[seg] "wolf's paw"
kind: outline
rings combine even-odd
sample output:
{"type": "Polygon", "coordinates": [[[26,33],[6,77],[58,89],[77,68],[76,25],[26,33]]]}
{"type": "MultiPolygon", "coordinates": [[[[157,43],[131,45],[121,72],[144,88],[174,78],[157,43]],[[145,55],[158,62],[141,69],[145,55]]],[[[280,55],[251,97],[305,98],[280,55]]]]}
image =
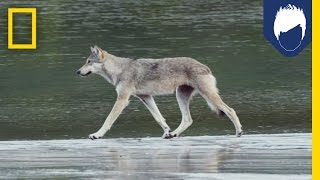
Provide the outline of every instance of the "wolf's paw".
{"type": "Polygon", "coordinates": [[[237,137],[241,137],[243,133],[242,129],[241,131],[237,132],[236,135],[237,137]]]}
{"type": "Polygon", "coordinates": [[[170,139],[174,137],[174,135],[173,137],[170,133],[166,133],[161,137],[165,139],[170,139]]]}
{"type": "Polygon", "coordinates": [[[90,134],[89,137],[91,140],[99,139],[104,135],[102,135],[98,133],[92,133],[94,134],[90,134]]]}
{"type": "Polygon", "coordinates": [[[162,137],[165,139],[170,139],[174,137],[177,137],[177,134],[170,131],[169,132],[164,134],[162,137]]]}

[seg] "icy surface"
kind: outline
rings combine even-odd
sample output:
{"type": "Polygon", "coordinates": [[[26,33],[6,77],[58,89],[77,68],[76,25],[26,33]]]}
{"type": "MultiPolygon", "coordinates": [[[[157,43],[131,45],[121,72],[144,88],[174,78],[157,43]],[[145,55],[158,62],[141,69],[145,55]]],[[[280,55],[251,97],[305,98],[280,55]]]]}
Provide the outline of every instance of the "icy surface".
{"type": "Polygon", "coordinates": [[[285,179],[298,180],[311,179],[311,134],[275,134],[245,135],[239,139],[233,136],[210,136],[182,137],[170,140],[158,138],[137,138],[101,139],[93,141],[85,139],[36,141],[0,141],[0,179],[19,178],[25,178],[29,179],[46,178],[107,179],[219,179],[244,179],[248,180],[263,179],[274,180],[285,179]]]}

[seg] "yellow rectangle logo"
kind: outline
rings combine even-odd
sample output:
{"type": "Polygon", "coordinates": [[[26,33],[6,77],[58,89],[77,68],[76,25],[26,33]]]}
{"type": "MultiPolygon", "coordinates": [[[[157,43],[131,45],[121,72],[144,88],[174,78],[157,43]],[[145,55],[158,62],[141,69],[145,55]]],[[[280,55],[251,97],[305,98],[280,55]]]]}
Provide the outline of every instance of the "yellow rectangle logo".
{"type": "Polygon", "coordinates": [[[36,8],[8,8],[8,49],[36,49],[36,8]],[[13,41],[13,13],[31,13],[32,19],[32,40],[31,44],[14,44],[13,41]]]}

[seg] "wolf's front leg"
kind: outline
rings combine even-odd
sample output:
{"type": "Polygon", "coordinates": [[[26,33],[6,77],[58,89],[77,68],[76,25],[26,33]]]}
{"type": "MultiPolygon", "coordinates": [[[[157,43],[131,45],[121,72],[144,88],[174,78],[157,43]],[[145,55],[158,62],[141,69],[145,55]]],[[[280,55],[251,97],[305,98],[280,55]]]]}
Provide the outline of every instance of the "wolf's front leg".
{"type": "Polygon", "coordinates": [[[118,95],[116,102],[113,107],[113,108],[108,116],[105,121],[102,127],[95,133],[89,135],[89,138],[93,140],[96,139],[98,139],[104,136],[105,133],[110,129],[112,125],[123,110],[128,104],[130,95],[127,93],[123,93],[118,95]]]}
{"type": "Polygon", "coordinates": [[[163,134],[162,138],[171,138],[170,135],[170,128],[167,124],[166,121],[160,112],[152,96],[150,95],[137,95],[137,96],[144,104],[148,109],[154,118],[162,128],[164,130],[164,134],[163,134]]]}

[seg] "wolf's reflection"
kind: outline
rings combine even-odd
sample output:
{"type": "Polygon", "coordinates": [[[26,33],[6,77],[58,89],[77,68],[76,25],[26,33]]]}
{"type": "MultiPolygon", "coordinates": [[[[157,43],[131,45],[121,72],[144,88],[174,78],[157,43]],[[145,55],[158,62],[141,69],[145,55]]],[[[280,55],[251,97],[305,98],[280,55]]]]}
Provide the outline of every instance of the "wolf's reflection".
{"type": "Polygon", "coordinates": [[[172,177],[176,173],[218,173],[222,169],[224,169],[224,160],[232,158],[230,154],[236,149],[237,144],[229,144],[228,147],[214,149],[210,148],[206,148],[205,146],[195,148],[191,146],[181,147],[175,147],[166,149],[164,148],[159,149],[151,148],[153,147],[144,150],[138,149],[132,149],[126,150],[125,148],[121,149],[113,149],[110,151],[112,158],[111,164],[113,162],[112,168],[107,170],[116,171],[123,175],[129,175],[132,173],[136,174],[140,174],[139,178],[144,175],[147,177],[172,177]]]}

